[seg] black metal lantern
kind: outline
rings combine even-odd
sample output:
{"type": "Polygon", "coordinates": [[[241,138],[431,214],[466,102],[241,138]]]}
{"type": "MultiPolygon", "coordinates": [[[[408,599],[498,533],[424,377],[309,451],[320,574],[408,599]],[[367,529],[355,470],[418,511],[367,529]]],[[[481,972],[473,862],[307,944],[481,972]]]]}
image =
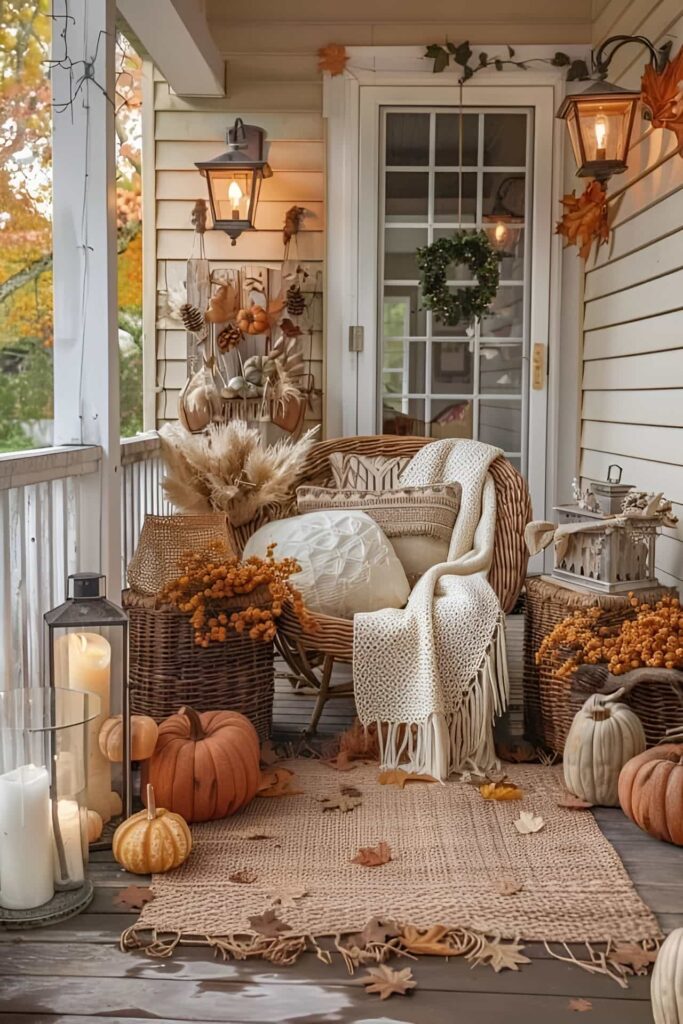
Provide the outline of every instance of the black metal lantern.
{"type": "Polygon", "coordinates": [[[608,38],[592,56],[594,74],[598,79],[583,92],[566,98],[557,113],[557,117],[566,121],[577,166],[577,176],[606,181],[614,174],[621,173],[627,169],[627,161],[636,110],[640,99],[640,91],[629,91],[606,81],[609,66],[614,55],[625,44],[634,42],[648,49],[651,63],[660,72],[666,65],[671,47],[670,42],[658,49],[644,36],[619,35],[608,38]]]}
{"type": "MultiPolygon", "coordinates": [[[[111,836],[114,822],[132,813],[131,770],[131,743],[128,680],[128,618],[123,609],[106,599],[106,577],[97,573],[81,572],[68,576],[67,601],[45,614],[48,675],[49,686],[88,692],[99,697],[99,713],[87,725],[86,800],[88,810],[96,812],[102,819],[106,835],[111,836]],[[113,764],[100,748],[100,732],[105,719],[121,715],[122,739],[122,762],[113,764]]],[[[95,848],[106,848],[111,842],[101,839],[94,844],[95,848]]]]}
{"type": "Polygon", "coordinates": [[[196,166],[207,180],[214,229],[226,231],[234,245],[238,236],[244,231],[254,229],[257,204],[262,180],[272,176],[272,171],[264,156],[264,129],[253,125],[245,125],[241,118],[237,118],[232,128],[227,131],[228,151],[208,161],[197,162],[196,166]]]}

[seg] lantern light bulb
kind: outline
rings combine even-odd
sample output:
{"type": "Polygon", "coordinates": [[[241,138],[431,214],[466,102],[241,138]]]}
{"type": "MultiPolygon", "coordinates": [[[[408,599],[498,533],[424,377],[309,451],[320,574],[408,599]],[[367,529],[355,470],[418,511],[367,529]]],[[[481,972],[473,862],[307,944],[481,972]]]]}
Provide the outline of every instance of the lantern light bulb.
{"type": "Polygon", "coordinates": [[[495,242],[500,245],[504,245],[506,242],[509,234],[507,225],[502,221],[498,221],[495,226],[494,233],[495,242]]]}
{"type": "Polygon", "coordinates": [[[228,189],[228,197],[232,204],[232,208],[233,212],[239,212],[239,207],[243,194],[242,190],[236,180],[232,180],[228,189]]]}
{"type": "Polygon", "coordinates": [[[596,148],[596,160],[605,159],[606,149],[606,143],[608,131],[607,122],[605,116],[601,114],[596,117],[594,129],[596,148]]]}

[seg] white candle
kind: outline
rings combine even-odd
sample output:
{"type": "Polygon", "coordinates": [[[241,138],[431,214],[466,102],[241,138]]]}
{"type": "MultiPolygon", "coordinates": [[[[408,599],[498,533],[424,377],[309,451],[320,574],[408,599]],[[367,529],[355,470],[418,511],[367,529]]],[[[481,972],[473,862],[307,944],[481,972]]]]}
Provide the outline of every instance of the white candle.
{"type": "Polygon", "coordinates": [[[57,802],[57,822],[61,839],[61,851],[58,846],[58,836],[54,834],[53,853],[54,879],[58,888],[70,888],[78,885],[84,881],[84,865],[80,810],[77,800],[62,799],[57,802]]]}
{"type": "Polygon", "coordinates": [[[0,776],[0,905],[10,910],[31,909],[49,901],[54,895],[52,849],[52,829],[50,815],[49,780],[46,768],[28,764],[15,769],[0,776]]]}
{"type": "Polygon", "coordinates": [[[88,756],[87,779],[87,807],[98,812],[105,823],[111,819],[110,802],[110,793],[112,789],[111,764],[101,752],[99,745],[99,734],[103,721],[110,716],[110,686],[111,648],[109,642],[99,634],[89,633],[68,634],[68,684],[70,688],[86,691],[98,695],[100,702],[100,714],[87,725],[88,756]]]}

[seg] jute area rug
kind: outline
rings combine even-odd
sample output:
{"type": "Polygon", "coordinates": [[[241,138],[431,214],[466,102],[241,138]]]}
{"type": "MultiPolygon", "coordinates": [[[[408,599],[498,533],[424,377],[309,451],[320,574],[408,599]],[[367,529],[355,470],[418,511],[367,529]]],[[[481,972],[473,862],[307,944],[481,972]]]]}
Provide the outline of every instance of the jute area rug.
{"type": "Polygon", "coordinates": [[[409,783],[405,788],[379,785],[376,764],[341,773],[322,762],[301,759],[284,764],[296,773],[294,785],[302,794],[284,798],[256,798],[243,812],[231,818],[192,827],[194,849],[188,862],[176,871],[153,877],[154,900],[146,904],[130,939],[146,928],[188,939],[224,939],[227,950],[235,937],[257,932],[251,920],[274,908],[287,936],[330,936],[361,931],[371,917],[427,928],[436,924],[498,936],[553,942],[641,942],[661,937],[657,921],[636,892],[618,856],[589,812],[563,809],[556,802],[564,791],[561,769],[538,766],[510,766],[509,777],[525,792],[522,801],[485,801],[476,787],[454,781],[444,784],[409,783]],[[376,868],[350,862],[361,847],[375,847],[382,842],[389,844],[392,861],[376,868]],[[338,797],[343,786],[359,790],[363,801],[351,811],[323,810],[320,800],[338,797]],[[513,823],[523,809],[543,817],[544,827],[534,834],[519,834],[513,823]]]}

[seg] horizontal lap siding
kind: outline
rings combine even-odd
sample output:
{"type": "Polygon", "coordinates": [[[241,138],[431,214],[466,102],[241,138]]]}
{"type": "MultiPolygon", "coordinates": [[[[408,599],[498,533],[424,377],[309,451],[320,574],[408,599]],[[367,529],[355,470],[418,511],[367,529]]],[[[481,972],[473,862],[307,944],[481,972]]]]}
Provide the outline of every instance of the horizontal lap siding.
{"type": "MultiPolygon", "coordinates": [[[[653,129],[644,122],[629,156],[629,170],[609,183],[611,238],[588,263],[585,284],[581,469],[583,478],[604,478],[610,462],[623,466],[623,479],[642,489],[664,492],[673,502],[676,514],[683,518],[683,159],[676,151],[676,138],[670,131],[653,129]]],[[[619,0],[601,3],[595,21],[594,43],[613,33],[643,34],[659,42],[672,35],[676,52],[683,36],[683,21],[678,0],[632,0],[626,6],[619,0]]],[[[683,581],[683,529],[680,523],[675,531],[666,530],[657,545],[657,571],[661,581],[680,586],[683,581]]],[[[610,68],[610,81],[636,89],[646,56],[632,45],[621,50],[610,68]]]]}
{"type": "MultiPolygon", "coordinates": [[[[262,184],[255,232],[244,232],[233,248],[224,232],[206,231],[205,248],[213,268],[237,267],[246,263],[277,267],[283,256],[282,229],[286,212],[293,204],[305,206],[307,214],[297,242],[292,243],[291,257],[305,261],[314,274],[322,270],[324,251],[324,140],[322,114],[322,85],[313,60],[299,61],[294,69],[283,69],[281,58],[253,56],[248,63],[228,61],[228,96],[224,99],[190,99],[174,95],[157,72],[154,90],[156,273],[159,292],[182,283],[194,236],[190,218],[195,199],[207,197],[205,183],[193,165],[198,161],[209,159],[225,149],[225,129],[239,116],[267,130],[268,158],[275,174],[262,184]],[[298,67],[303,80],[287,80],[298,67]]],[[[156,408],[158,425],[176,417],[178,396],[186,379],[186,336],[178,322],[162,315],[156,322],[156,408]]],[[[311,356],[315,386],[323,387],[323,339],[321,321],[311,338],[305,337],[305,354],[311,356]]],[[[322,414],[320,398],[315,399],[307,415],[311,421],[320,421],[322,414]]]]}

